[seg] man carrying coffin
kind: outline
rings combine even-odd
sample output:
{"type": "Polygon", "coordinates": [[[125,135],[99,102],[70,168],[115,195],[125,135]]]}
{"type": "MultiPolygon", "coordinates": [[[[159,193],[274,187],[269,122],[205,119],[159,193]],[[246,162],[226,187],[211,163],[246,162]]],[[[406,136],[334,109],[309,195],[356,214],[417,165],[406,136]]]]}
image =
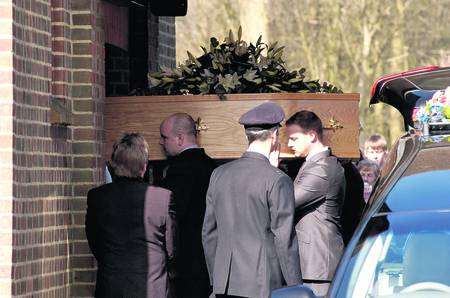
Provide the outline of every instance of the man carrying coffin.
{"type": "Polygon", "coordinates": [[[293,229],[294,213],[294,193],[292,181],[289,177],[270,163],[269,159],[278,159],[279,138],[278,133],[280,125],[284,118],[284,111],[275,103],[267,102],[250,110],[239,118],[239,123],[244,126],[249,145],[247,151],[238,159],[223,165],[213,172],[207,194],[207,205],[202,234],[206,260],[214,294],[218,297],[269,297],[272,290],[280,287],[284,284],[291,285],[301,283],[301,277],[297,243],[293,229]]]}

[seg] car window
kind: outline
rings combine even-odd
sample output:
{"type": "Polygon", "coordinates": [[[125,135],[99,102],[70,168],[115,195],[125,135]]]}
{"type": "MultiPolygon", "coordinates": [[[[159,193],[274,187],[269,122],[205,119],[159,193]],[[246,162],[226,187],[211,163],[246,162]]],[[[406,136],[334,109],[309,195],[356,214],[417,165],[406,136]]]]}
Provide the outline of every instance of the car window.
{"type": "Polygon", "coordinates": [[[450,297],[450,224],[450,212],[417,212],[411,213],[381,215],[375,216],[369,223],[355,249],[345,272],[345,277],[338,290],[338,297],[358,298],[363,297],[450,297]]]}
{"type": "Polygon", "coordinates": [[[386,197],[385,202],[385,208],[381,211],[393,211],[391,212],[404,211],[431,210],[444,209],[450,208],[450,200],[449,196],[450,192],[450,170],[439,170],[420,173],[401,177],[386,197]]]}

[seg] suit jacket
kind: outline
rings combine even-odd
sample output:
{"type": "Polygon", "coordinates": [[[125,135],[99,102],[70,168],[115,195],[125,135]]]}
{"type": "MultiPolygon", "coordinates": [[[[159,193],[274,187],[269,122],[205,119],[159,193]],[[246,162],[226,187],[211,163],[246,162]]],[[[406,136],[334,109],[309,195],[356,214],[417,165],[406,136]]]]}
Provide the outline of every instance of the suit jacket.
{"type": "Polygon", "coordinates": [[[294,182],[296,214],[299,219],[295,227],[299,244],[299,252],[303,279],[331,281],[343,252],[343,244],[340,219],[342,206],[345,194],[345,182],[344,171],[336,157],[330,155],[330,151],[325,151],[316,154],[304,162],[294,182]]]}
{"type": "Polygon", "coordinates": [[[366,205],[363,194],[364,190],[364,183],[357,168],[355,166],[351,161],[341,162],[344,169],[346,184],[345,200],[343,204],[341,220],[342,228],[342,233],[344,244],[347,245],[350,240],[360,221],[366,205]]]}
{"type": "Polygon", "coordinates": [[[286,174],[271,165],[266,157],[258,153],[246,152],[241,158],[223,165],[214,171],[211,180],[207,195],[207,207],[203,227],[203,245],[211,281],[215,294],[225,294],[248,297],[269,297],[271,290],[280,287],[284,284],[293,285],[301,283],[301,277],[297,243],[293,229],[294,217],[294,195],[292,181],[286,174]]]}
{"type": "Polygon", "coordinates": [[[163,178],[161,186],[172,191],[174,195],[179,233],[176,267],[177,269],[177,277],[194,279],[201,278],[208,281],[208,274],[205,261],[201,239],[201,231],[206,205],[206,194],[212,172],[216,168],[215,163],[205,152],[203,148],[192,148],[184,151],[177,156],[171,158],[168,162],[168,166],[165,177],[163,178]]]}
{"type": "Polygon", "coordinates": [[[170,191],[160,188],[150,187],[140,179],[117,177],[114,182],[92,189],[88,193],[87,201],[86,232],[89,245],[98,263],[97,281],[95,295],[97,297],[145,297],[160,298],[167,297],[169,289],[167,275],[175,253],[174,240],[175,229],[174,218],[175,214],[170,191]]]}

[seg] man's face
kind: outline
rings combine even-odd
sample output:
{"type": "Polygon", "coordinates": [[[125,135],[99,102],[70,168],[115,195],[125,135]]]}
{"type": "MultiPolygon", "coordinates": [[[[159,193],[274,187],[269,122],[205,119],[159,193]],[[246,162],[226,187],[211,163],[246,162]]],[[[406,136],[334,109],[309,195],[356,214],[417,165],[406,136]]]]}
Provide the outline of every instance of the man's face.
{"type": "Polygon", "coordinates": [[[364,154],[365,158],[375,163],[380,166],[384,163],[386,155],[386,151],[382,149],[376,149],[369,147],[365,149],[364,154]]]}
{"type": "Polygon", "coordinates": [[[361,176],[363,180],[363,181],[368,183],[373,184],[377,178],[377,176],[375,172],[373,170],[369,169],[362,169],[360,172],[361,176]]]}
{"type": "Polygon", "coordinates": [[[179,148],[178,143],[179,139],[177,135],[172,131],[172,125],[171,121],[164,121],[161,126],[160,129],[160,140],[159,142],[163,149],[167,157],[168,156],[174,156],[178,154],[179,152],[179,148]]]}
{"type": "Polygon", "coordinates": [[[303,133],[298,125],[293,124],[286,127],[288,136],[289,137],[288,142],[288,147],[293,150],[296,157],[305,157],[309,154],[310,150],[311,142],[312,144],[313,139],[312,135],[307,133],[303,133]]]}

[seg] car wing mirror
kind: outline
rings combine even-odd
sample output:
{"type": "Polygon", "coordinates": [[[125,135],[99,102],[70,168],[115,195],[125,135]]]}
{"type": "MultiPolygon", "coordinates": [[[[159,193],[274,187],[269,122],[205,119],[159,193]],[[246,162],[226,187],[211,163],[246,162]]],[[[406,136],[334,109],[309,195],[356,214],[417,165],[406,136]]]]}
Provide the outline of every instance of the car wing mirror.
{"type": "Polygon", "coordinates": [[[295,286],[287,287],[279,289],[273,291],[271,295],[271,298],[317,298],[317,296],[315,295],[311,289],[306,286],[302,285],[299,285],[295,286]]]}

